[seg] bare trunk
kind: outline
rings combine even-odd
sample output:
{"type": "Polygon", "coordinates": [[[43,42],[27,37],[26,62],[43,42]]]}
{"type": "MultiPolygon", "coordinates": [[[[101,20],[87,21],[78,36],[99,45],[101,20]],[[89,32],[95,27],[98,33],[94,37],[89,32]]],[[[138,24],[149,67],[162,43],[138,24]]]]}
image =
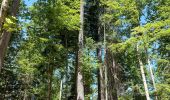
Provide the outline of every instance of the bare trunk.
{"type": "Polygon", "coordinates": [[[60,93],[59,100],[62,100],[62,81],[61,79],[60,86],[60,93]]]}
{"type": "Polygon", "coordinates": [[[146,98],[148,100],[150,100],[148,88],[146,81],[144,69],[144,66],[140,58],[140,56],[138,50],[139,52],[138,48],[138,44],[137,46],[137,56],[139,63],[142,76],[144,86],[146,98]]]}
{"type": "Polygon", "coordinates": [[[83,24],[84,16],[84,4],[83,0],[80,0],[80,28],[78,40],[78,48],[79,46],[78,55],[78,62],[76,76],[77,76],[76,81],[76,90],[77,94],[76,92],[77,97],[76,95],[77,100],[84,100],[84,90],[83,81],[83,77],[81,69],[82,67],[80,66],[82,66],[81,62],[81,58],[83,50],[83,26],[84,22],[83,24]]]}
{"type": "MultiPolygon", "coordinates": [[[[102,46],[101,46],[97,48],[97,54],[98,60],[100,65],[98,69],[98,100],[105,100],[105,94],[106,96],[105,92],[105,88],[106,88],[105,84],[106,86],[105,81],[105,67],[102,61],[102,46]]],[[[100,38],[102,37],[101,34],[101,30],[99,29],[101,29],[99,26],[98,31],[98,42],[101,42],[102,39],[100,38]]],[[[104,37],[105,39],[105,36],[104,37]]]]}
{"type": "Polygon", "coordinates": [[[79,71],[78,70],[77,81],[77,100],[84,100],[84,92],[83,79],[82,73],[79,71]]]}
{"type": "MultiPolygon", "coordinates": [[[[150,72],[152,82],[155,92],[156,90],[156,88],[154,76],[152,69],[152,66],[151,66],[149,58],[148,59],[148,64],[150,72]]],[[[155,100],[158,100],[157,96],[155,96],[155,100]]]]}
{"type": "MultiPolygon", "coordinates": [[[[105,78],[106,76],[106,72],[105,74],[106,68],[104,67],[106,67],[104,62],[103,64],[102,57],[102,46],[100,46],[97,50],[97,54],[98,60],[101,66],[99,67],[98,72],[98,100],[106,100],[106,83],[105,85],[106,81],[105,78]]],[[[100,27],[99,26],[98,33],[98,41],[99,43],[102,39],[100,38],[103,37],[99,35],[101,35],[100,31],[100,27]]],[[[104,45],[105,43],[105,25],[104,27],[104,45]]],[[[105,57],[105,53],[104,51],[104,55],[105,57]]],[[[104,48],[105,50],[105,45],[104,48]]]]}
{"type": "Polygon", "coordinates": [[[6,44],[7,43],[3,43],[3,41],[6,41],[10,39],[6,38],[7,36],[4,36],[5,35],[9,35],[7,34],[3,34],[4,32],[3,31],[3,27],[2,27],[5,20],[6,16],[9,6],[9,1],[7,0],[3,0],[1,5],[0,14],[0,72],[3,65],[4,55],[4,50],[5,52],[4,48],[6,44]],[[4,38],[2,37],[6,37],[5,38],[4,38]]]}
{"type": "Polygon", "coordinates": [[[2,38],[0,40],[0,72],[1,70],[1,69],[3,66],[5,54],[6,50],[8,46],[9,40],[10,42],[11,33],[10,33],[6,31],[4,31],[2,35],[2,38]]]}
{"type": "Polygon", "coordinates": [[[100,92],[99,91],[100,95],[99,93],[100,96],[100,99],[98,100],[105,100],[105,85],[104,74],[105,76],[104,71],[104,67],[102,65],[99,69],[99,73],[100,81],[99,79],[100,85],[100,90],[99,88],[100,92]]]}
{"type": "MultiPolygon", "coordinates": [[[[108,100],[108,88],[107,90],[108,86],[107,81],[108,83],[108,79],[107,76],[108,78],[107,72],[108,74],[106,63],[105,65],[105,61],[104,61],[105,75],[105,99],[108,100]]],[[[106,56],[106,27],[104,23],[104,60],[106,56]]]]}
{"type": "Polygon", "coordinates": [[[108,83],[107,84],[108,100],[118,100],[117,91],[118,81],[117,83],[118,78],[117,73],[118,75],[118,71],[117,68],[118,70],[115,59],[109,50],[106,51],[106,56],[105,61],[107,69],[107,79],[108,77],[107,81],[108,83]]]}
{"type": "MultiPolygon", "coordinates": [[[[11,34],[12,33],[5,31],[7,30],[3,30],[3,32],[0,36],[0,72],[1,70],[1,69],[3,66],[5,54],[7,48],[10,40],[11,34]]],[[[11,15],[15,17],[17,13],[19,6],[20,0],[14,0],[12,4],[12,6],[10,12],[11,10],[11,15]]],[[[2,18],[1,21],[2,23],[2,18]]],[[[1,8],[2,10],[2,7],[1,8]]],[[[2,17],[2,14],[1,15],[2,17]]]]}

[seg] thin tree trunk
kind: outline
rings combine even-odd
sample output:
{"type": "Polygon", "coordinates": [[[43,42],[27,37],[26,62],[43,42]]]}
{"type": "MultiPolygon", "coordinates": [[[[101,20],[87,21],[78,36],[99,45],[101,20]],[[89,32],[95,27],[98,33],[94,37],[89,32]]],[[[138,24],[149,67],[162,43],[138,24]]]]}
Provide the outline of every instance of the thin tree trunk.
{"type": "Polygon", "coordinates": [[[102,65],[99,69],[99,74],[100,78],[99,82],[100,80],[100,92],[99,96],[100,94],[100,99],[98,100],[105,100],[105,83],[104,74],[105,76],[104,71],[104,67],[102,65]]]}
{"type": "MultiPolygon", "coordinates": [[[[2,35],[0,35],[0,72],[1,70],[1,69],[3,66],[5,54],[7,48],[10,40],[11,34],[11,33],[5,30],[4,29],[2,35]]],[[[11,15],[15,17],[17,14],[19,8],[20,0],[13,0],[11,9],[10,12],[11,10],[11,15]]],[[[2,18],[1,21],[2,23],[2,18]]]]}
{"type": "Polygon", "coordinates": [[[63,86],[62,81],[61,79],[60,86],[60,93],[59,100],[62,100],[62,84],[63,86]]]}
{"type": "Polygon", "coordinates": [[[142,77],[145,91],[146,99],[149,100],[150,100],[148,88],[146,81],[144,69],[144,66],[140,58],[138,47],[138,44],[137,47],[137,56],[139,63],[142,77]]]}
{"type": "Polygon", "coordinates": [[[77,100],[84,100],[84,90],[83,81],[83,77],[81,69],[82,67],[80,66],[82,66],[81,62],[81,58],[83,50],[83,26],[84,22],[83,24],[84,16],[84,4],[83,0],[80,0],[80,28],[78,40],[78,48],[79,46],[78,55],[78,60],[77,73],[76,74],[77,76],[76,81],[77,79],[76,84],[76,90],[77,94],[76,92],[77,97],[76,95],[77,100]]]}
{"type": "Polygon", "coordinates": [[[108,70],[106,65],[105,68],[105,100],[108,100],[108,70]]]}
{"type": "MultiPolygon", "coordinates": [[[[150,72],[152,82],[155,92],[156,90],[156,88],[154,76],[152,69],[152,66],[151,66],[149,58],[148,59],[148,64],[150,72]]],[[[155,96],[155,100],[158,100],[157,96],[155,96]]]]}
{"type": "MultiPolygon", "coordinates": [[[[104,65],[103,65],[105,69],[105,99],[108,100],[108,90],[107,87],[108,89],[107,85],[108,86],[107,82],[108,82],[107,76],[108,78],[107,71],[107,66],[105,65],[105,61],[104,61],[104,65]]],[[[106,54],[106,27],[104,23],[104,58],[105,60],[106,54]]]]}

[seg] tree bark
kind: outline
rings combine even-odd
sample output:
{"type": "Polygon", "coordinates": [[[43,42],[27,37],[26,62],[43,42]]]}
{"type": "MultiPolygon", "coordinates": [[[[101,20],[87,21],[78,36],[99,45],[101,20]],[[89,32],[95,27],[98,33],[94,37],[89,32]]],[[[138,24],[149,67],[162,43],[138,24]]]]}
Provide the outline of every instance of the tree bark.
{"type": "Polygon", "coordinates": [[[63,84],[61,79],[60,86],[60,93],[59,100],[62,100],[62,86],[63,84]]]}
{"type": "Polygon", "coordinates": [[[112,52],[107,49],[106,51],[106,55],[105,62],[107,64],[105,64],[107,68],[107,76],[108,80],[107,78],[108,82],[107,84],[108,86],[107,85],[108,94],[107,97],[108,95],[108,100],[118,100],[117,92],[118,80],[117,82],[118,78],[118,75],[117,77],[118,73],[118,70],[114,56],[110,53],[112,52]]]}
{"type": "MultiPolygon", "coordinates": [[[[104,65],[103,65],[105,69],[105,99],[108,100],[108,71],[107,67],[105,63],[105,62],[104,60],[104,65]]],[[[106,59],[106,25],[104,23],[104,59],[106,59]]]]}
{"type": "MultiPolygon", "coordinates": [[[[9,6],[9,1],[7,0],[3,0],[1,5],[0,14],[0,72],[3,64],[4,52],[3,47],[1,47],[2,43],[2,41],[5,41],[3,40],[2,40],[4,36],[5,37],[7,37],[3,35],[3,27],[2,27],[5,20],[6,16],[9,6]]],[[[5,44],[4,43],[4,45],[5,45],[5,44]]]]}
{"type": "MultiPolygon", "coordinates": [[[[100,45],[97,49],[97,56],[98,62],[100,65],[98,69],[98,100],[105,100],[106,98],[105,99],[106,95],[106,91],[104,90],[106,90],[105,77],[105,75],[106,77],[105,70],[106,65],[105,67],[104,64],[102,60],[102,46],[100,45]]],[[[98,24],[97,26],[98,29],[97,42],[102,42],[102,39],[104,38],[104,43],[105,41],[105,36],[103,38],[102,34],[103,31],[105,33],[104,31],[106,30],[104,28],[102,32],[102,30],[102,29],[98,24]]],[[[104,48],[105,50],[105,45],[104,48]]],[[[105,54],[104,55],[105,57],[105,54]]]]}
{"type": "MultiPolygon", "coordinates": [[[[6,17],[9,6],[9,0],[3,0],[1,5],[0,14],[0,28],[1,30],[6,17]]],[[[3,33],[0,33],[0,37],[1,35],[3,33]]]]}
{"type": "Polygon", "coordinates": [[[99,62],[101,66],[99,66],[98,73],[98,100],[105,100],[105,85],[104,74],[105,76],[104,72],[104,68],[102,62],[102,56],[101,51],[102,53],[101,48],[98,48],[97,50],[97,54],[99,62]]]}
{"type": "MultiPolygon", "coordinates": [[[[11,33],[6,30],[1,31],[3,32],[1,36],[0,34],[0,72],[3,66],[4,60],[4,59],[6,51],[7,48],[10,40],[11,34],[11,33]]],[[[10,12],[11,16],[17,17],[16,16],[19,8],[20,0],[13,0],[11,10],[10,8],[10,12]]],[[[2,23],[2,18],[1,21],[2,23]]],[[[2,10],[2,7],[1,8],[2,10]]]]}
{"type": "Polygon", "coordinates": [[[148,88],[146,81],[144,69],[143,63],[140,58],[138,47],[138,44],[137,47],[137,56],[139,63],[142,77],[145,91],[146,99],[149,100],[150,100],[148,88]]]}
{"type": "Polygon", "coordinates": [[[77,100],[84,100],[84,88],[83,81],[83,77],[81,69],[82,69],[81,58],[83,50],[83,28],[84,20],[83,22],[84,18],[84,4],[83,0],[80,0],[80,29],[78,39],[78,49],[79,47],[78,52],[78,62],[76,76],[77,76],[76,81],[76,93],[77,91],[76,96],[77,100]]]}

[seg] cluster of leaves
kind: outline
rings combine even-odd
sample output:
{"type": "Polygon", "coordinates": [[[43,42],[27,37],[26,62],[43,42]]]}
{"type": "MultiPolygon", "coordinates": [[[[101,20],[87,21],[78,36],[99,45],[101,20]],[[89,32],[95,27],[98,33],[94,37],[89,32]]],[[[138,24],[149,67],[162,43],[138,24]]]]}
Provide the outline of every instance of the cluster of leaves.
{"type": "Polygon", "coordinates": [[[15,17],[11,16],[10,17],[5,19],[5,22],[3,26],[3,29],[7,30],[8,32],[12,32],[20,30],[19,29],[19,28],[16,23],[17,21],[15,17]]]}

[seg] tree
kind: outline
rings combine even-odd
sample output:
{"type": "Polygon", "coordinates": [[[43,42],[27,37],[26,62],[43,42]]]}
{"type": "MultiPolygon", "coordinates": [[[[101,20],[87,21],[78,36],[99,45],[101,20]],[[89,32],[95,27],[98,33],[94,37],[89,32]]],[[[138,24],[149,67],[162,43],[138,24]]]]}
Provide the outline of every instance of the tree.
{"type": "MultiPolygon", "coordinates": [[[[1,4],[0,15],[0,27],[2,31],[3,24],[5,21],[5,20],[9,6],[9,0],[3,0],[1,4]]],[[[2,34],[1,32],[0,36],[2,34]]]]}
{"type": "Polygon", "coordinates": [[[77,97],[76,95],[77,100],[84,100],[84,92],[83,79],[82,70],[81,72],[82,68],[81,66],[82,66],[81,62],[82,63],[80,59],[81,59],[82,53],[84,47],[83,46],[83,38],[84,38],[83,34],[83,30],[84,30],[83,26],[84,22],[83,24],[84,16],[83,18],[84,14],[84,1],[82,0],[80,0],[80,29],[78,39],[78,55],[77,55],[78,57],[77,62],[78,62],[76,70],[76,91],[77,95],[76,93],[77,97]]]}
{"type": "Polygon", "coordinates": [[[169,100],[170,86],[170,77],[169,73],[170,57],[169,59],[170,51],[170,34],[169,0],[95,0],[37,0],[30,6],[25,6],[24,1],[12,0],[8,2],[8,4],[2,3],[2,5],[10,5],[8,6],[1,6],[1,14],[5,17],[2,17],[1,22],[0,55],[4,66],[0,74],[0,99],[24,100],[35,99],[41,100],[45,99],[50,100],[82,100],[86,99],[101,100],[139,100],[158,99],[169,100]],[[20,11],[17,13],[18,7],[20,7],[20,11]],[[5,13],[2,9],[5,7],[5,13]]]}
{"type": "MultiPolygon", "coordinates": [[[[1,17],[0,21],[1,19],[1,25],[0,23],[1,27],[1,30],[2,34],[0,36],[1,36],[0,41],[0,52],[1,50],[0,55],[0,71],[3,66],[5,54],[7,48],[9,43],[10,39],[12,33],[10,32],[8,31],[10,30],[2,29],[2,25],[3,25],[2,23],[4,22],[6,13],[7,13],[8,3],[9,3],[8,0],[3,0],[1,8],[1,14],[0,12],[1,16],[1,17]]],[[[12,3],[12,5],[10,9],[10,16],[16,17],[17,13],[19,8],[20,0],[14,0],[12,3]]]]}
{"type": "MultiPolygon", "coordinates": [[[[3,0],[1,4],[0,15],[0,26],[1,30],[0,37],[2,37],[1,34],[2,36],[2,27],[6,17],[7,12],[9,5],[9,1],[7,0],[3,0]]],[[[4,54],[5,53],[1,53],[4,51],[0,50],[1,51],[0,56],[0,71],[1,69],[3,64],[3,60],[4,56],[3,58],[4,54]]],[[[0,39],[3,40],[1,38],[0,39]]],[[[2,48],[2,47],[1,46],[1,48],[2,48]]]]}

